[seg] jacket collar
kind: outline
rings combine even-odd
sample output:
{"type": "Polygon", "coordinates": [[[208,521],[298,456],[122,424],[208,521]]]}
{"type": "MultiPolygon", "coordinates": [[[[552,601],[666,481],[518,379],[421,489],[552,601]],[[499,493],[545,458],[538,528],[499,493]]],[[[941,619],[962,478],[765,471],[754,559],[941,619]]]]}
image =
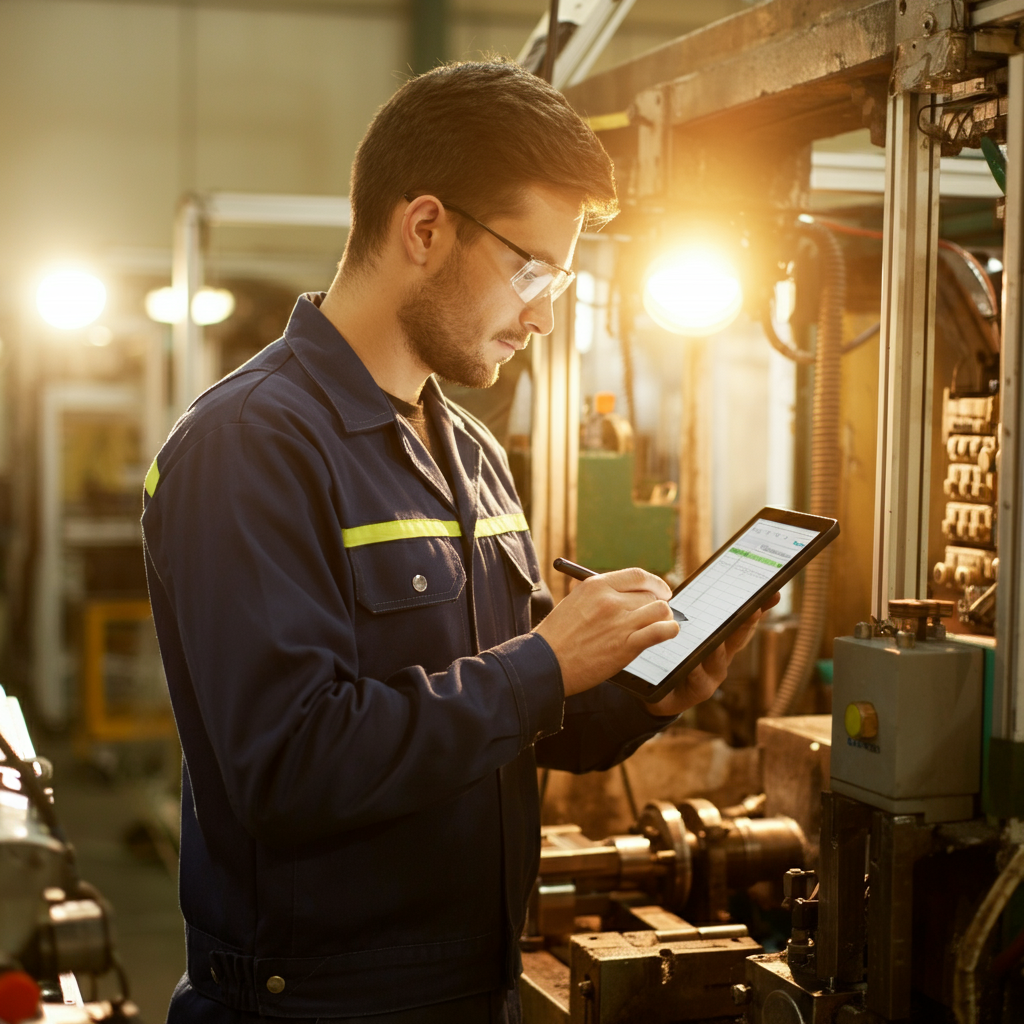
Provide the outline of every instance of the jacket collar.
{"type": "Polygon", "coordinates": [[[395,413],[389,401],[353,349],[318,307],[325,293],[306,293],[298,299],[285,330],[284,340],[301,364],[328,397],[347,433],[360,433],[380,428],[395,421],[395,413]]]}
{"type": "MultiPolygon", "coordinates": [[[[304,293],[297,301],[284,333],[284,340],[301,364],[327,396],[348,434],[368,432],[396,422],[396,414],[389,400],[350,345],[318,307],[326,293],[304,293]]],[[[478,443],[467,431],[462,417],[450,407],[435,378],[431,376],[427,380],[423,396],[429,414],[435,416],[451,462],[458,494],[454,496],[421,445],[399,429],[404,448],[419,472],[447,502],[452,502],[474,518],[482,452],[478,443]]]]}

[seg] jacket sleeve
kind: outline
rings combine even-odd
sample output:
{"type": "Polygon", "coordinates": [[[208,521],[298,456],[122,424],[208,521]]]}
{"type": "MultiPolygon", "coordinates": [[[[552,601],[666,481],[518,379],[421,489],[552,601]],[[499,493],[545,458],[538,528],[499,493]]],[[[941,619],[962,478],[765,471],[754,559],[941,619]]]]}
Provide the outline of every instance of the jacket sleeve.
{"type": "Polygon", "coordinates": [[[640,699],[607,681],[591,690],[565,699],[563,725],[561,731],[538,740],[535,747],[538,766],[578,773],[609,769],[632,755],[643,743],[675,721],[675,717],[655,716],[640,699]]]}
{"type": "MultiPolygon", "coordinates": [[[[194,691],[183,703],[196,707],[234,813],[253,836],[267,843],[307,841],[392,819],[449,798],[513,759],[538,738],[560,728],[563,697],[560,670],[549,645],[535,634],[518,637],[477,656],[457,659],[446,671],[431,673],[413,664],[382,680],[359,677],[354,631],[351,573],[333,503],[331,477],[316,448],[299,436],[252,424],[224,424],[176,455],[146,505],[143,520],[146,547],[162,606],[169,610],[164,623],[156,616],[161,645],[178,638],[185,665],[184,679],[167,678],[172,691],[183,685],[194,691]]],[[[178,720],[187,754],[188,724],[178,720]]]]}

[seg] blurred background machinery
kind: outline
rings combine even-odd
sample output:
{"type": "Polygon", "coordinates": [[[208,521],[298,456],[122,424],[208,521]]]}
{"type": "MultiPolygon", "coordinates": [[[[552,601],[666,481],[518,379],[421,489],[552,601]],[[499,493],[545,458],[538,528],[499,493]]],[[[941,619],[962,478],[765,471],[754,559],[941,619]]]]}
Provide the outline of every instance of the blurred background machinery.
{"type": "Polygon", "coordinates": [[[112,908],[98,891],[80,878],[73,846],[69,846],[56,814],[50,782],[53,768],[46,759],[36,757],[18,701],[0,693],[0,939],[0,1019],[11,1024],[27,1021],[57,1021],[75,1024],[139,1020],[136,1007],[128,1000],[128,980],[116,954],[112,908]],[[108,975],[114,976],[116,995],[100,1000],[98,982],[108,975]],[[90,981],[88,1002],[83,998],[81,984],[90,981]]]}

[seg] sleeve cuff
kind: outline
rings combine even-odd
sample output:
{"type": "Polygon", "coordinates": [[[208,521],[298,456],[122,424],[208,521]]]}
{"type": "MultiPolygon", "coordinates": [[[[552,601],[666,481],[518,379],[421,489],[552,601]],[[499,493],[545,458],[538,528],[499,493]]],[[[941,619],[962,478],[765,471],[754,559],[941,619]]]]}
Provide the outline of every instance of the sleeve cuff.
{"type": "Polygon", "coordinates": [[[564,705],[564,691],[559,663],[547,641],[537,633],[528,633],[508,641],[489,651],[501,664],[510,682],[515,699],[520,722],[521,750],[532,745],[542,738],[561,731],[564,705]]]}

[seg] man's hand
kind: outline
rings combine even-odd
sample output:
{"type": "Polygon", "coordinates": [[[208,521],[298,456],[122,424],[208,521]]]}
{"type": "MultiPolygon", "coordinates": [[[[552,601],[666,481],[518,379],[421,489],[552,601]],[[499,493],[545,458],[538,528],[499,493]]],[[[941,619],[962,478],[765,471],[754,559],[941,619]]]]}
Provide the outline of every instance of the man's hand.
{"type": "Polygon", "coordinates": [[[709,698],[725,679],[730,664],[735,654],[749,643],[762,616],[780,600],[780,594],[776,593],[741,626],[707,656],[702,663],[657,704],[648,705],[653,715],[674,716],[709,698]]]}
{"type": "Polygon", "coordinates": [[[639,568],[631,568],[594,576],[576,586],[534,630],[549,643],[560,664],[565,695],[569,696],[592,688],[622,669],[646,648],[674,637],[680,630],[667,603],[672,591],[661,579],[639,568]]]}

